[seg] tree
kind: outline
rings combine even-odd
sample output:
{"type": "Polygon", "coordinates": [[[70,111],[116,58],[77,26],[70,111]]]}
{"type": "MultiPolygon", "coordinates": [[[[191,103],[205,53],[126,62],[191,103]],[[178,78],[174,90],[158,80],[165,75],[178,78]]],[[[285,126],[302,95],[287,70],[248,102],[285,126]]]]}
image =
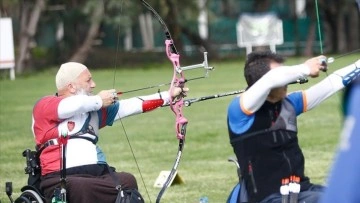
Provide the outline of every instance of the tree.
{"type": "MultiPolygon", "coordinates": [[[[321,27],[320,28],[323,35],[324,41],[325,53],[329,52],[334,53],[351,51],[360,47],[360,35],[358,31],[360,28],[359,11],[355,1],[351,0],[340,1],[332,0],[319,0],[319,14],[321,27]]],[[[313,55],[312,45],[315,39],[316,33],[316,23],[317,19],[316,12],[316,8],[313,0],[307,0],[307,14],[311,16],[312,22],[307,41],[307,45],[305,55],[313,55]]]]}
{"type": "Polygon", "coordinates": [[[211,43],[208,39],[202,39],[197,31],[190,28],[189,27],[190,22],[197,24],[197,18],[199,14],[199,9],[197,3],[197,1],[191,0],[184,1],[180,4],[175,4],[173,0],[163,0],[163,7],[167,8],[163,14],[165,17],[164,19],[168,26],[174,40],[175,45],[176,44],[180,51],[183,50],[183,44],[180,38],[182,33],[195,45],[200,47],[201,52],[206,51],[214,58],[218,58],[218,53],[214,49],[211,43]],[[178,11],[181,10],[181,12],[178,11]]]}
{"type": "Polygon", "coordinates": [[[308,31],[306,43],[304,53],[305,56],[312,56],[313,54],[313,46],[315,41],[316,35],[316,14],[315,5],[314,1],[310,0],[307,0],[306,5],[306,12],[310,19],[310,23],[308,31]]]}
{"type": "Polygon", "coordinates": [[[70,60],[71,61],[80,62],[78,63],[83,63],[85,62],[92,47],[95,41],[98,36],[99,29],[104,13],[104,6],[103,1],[98,0],[94,1],[89,1],[88,5],[89,9],[88,8],[88,13],[90,13],[90,26],[87,32],[86,38],[84,40],[81,45],[72,56],[70,60]]]}
{"type": "Polygon", "coordinates": [[[21,12],[19,43],[19,55],[16,64],[16,72],[21,73],[23,72],[27,64],[30,60],[31,56],[30,51],[34,37],[36,33],[40,17],[42,12],[45,8],[46,4],[46,0],[36,0],[35,3],[31,1],[21,1],[21,12]]]}

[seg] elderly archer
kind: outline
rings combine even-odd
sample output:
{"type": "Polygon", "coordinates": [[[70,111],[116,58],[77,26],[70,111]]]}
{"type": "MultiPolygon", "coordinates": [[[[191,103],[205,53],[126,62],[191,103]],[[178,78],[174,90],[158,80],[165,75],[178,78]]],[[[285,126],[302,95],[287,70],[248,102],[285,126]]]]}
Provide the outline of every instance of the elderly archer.
{"type": "MultiPolygon", "coordinates": [[[[91,74],[87,67],[83,64],[72,62],[67,63],[62,64],[56,75],[56,80],[57,94],[41,98],[35,105],[33,111],[33,121],[32,128],[36,142],[37,148],[41,150],[40,161],[42,172],[40,188],[43,192],[47,202],[50,202],[54,192],[54,189],[60,185],[60,163],[61,159],[60,148],[58,141],[59,136],[65,132],[69,137],[66,148],[66,166],[68,201],[79,203],[85,203],[114,202],[119,192],[115,188],[115,183],[109,171],[104,153],[97,145],[99,137],[99,129],[112,125],[114,121],[129,116],[146,112],[157,108],[170,102],[172,97],[176,97],[185,94],[189,88],[182,88],[178,87],[172,88],[172,92],[166,91],[150,95],[121,100],[118,99],[115,89],[105,90],[100,91],[97,95],[93,95],[93,90],[96,86],[91,74]]],[[[125,172],[114,172],[124,189],[138,189],[137,183],[135,178],[132,174],[125,172]]]]}

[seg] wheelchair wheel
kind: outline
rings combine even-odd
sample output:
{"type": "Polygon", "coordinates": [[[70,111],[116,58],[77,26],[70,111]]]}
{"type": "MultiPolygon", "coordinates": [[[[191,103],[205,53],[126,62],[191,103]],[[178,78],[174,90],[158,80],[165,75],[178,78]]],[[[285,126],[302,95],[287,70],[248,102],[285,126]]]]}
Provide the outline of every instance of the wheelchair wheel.
{"type": "Polygon", "coordinates": [[[15,203],[44,203],[44,202],[38,193],[33,190],[27,190],[23,191],[19,198],[18,197],[15,201],[15,203]]]}

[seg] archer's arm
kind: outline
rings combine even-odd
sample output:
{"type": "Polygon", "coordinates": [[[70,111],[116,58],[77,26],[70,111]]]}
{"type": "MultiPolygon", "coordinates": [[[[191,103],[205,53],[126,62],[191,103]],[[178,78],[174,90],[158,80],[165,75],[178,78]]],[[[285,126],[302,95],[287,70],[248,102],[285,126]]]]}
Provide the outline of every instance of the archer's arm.
{"type": "Polygon", "coordinates": [[[313,108],[325,100],[338,91],[342,89],[350,83],[351,81],[360,76],[360,59],[354,63],[338,70],[334,72],[324,79],[315,85],[304,91],[304,95],[306,103],[306,109],[309,110],[313,108]]]}
{"type": "Polygon", "coordinates": [[[179,96],[183,96],[190,90],[186,87],[175,87],[168,90],[170,91],[165,91],[157,93],[151,95],[136,97],[128,99],[118,101],[119,105],[119,107],[117,113],[115,117],[115,120],[125,117],[142,113],[154,110],[155,109],[164,105],[167,105],[172,101],[170,97],[175,98],[179,96]]]}
{"type": "Polygon", "coordinates": [[[73,96],[67,97],[61,100],[58,106],[58,115],[59,119],[64,119],[69,118],[77,114],[79,114],[98,110],[102,107],[103,103],[101,97],[97,95],[93,96],[81,95],[75,95],[73,96]]]}
{"type": "Polygon", "coordinates": [[[131,98],[118,101],[119,105],[119,107],[116,117],[115,115],[115,120],[129,116],[138,114],[153,110],[161,106],[169,103],[170,101],[170,95],[167,90],[163,92],[157,93],[151,95],[136,97],[131,98]]]}
{"type": "Polygon", "coordinates": [[[114,88],[109,90],[103,90],[101,91],[96,95],[91,96],[87,95],[75,95],[63,98],[60,102],[58,106],[58,115],[59,119],[64,119],[69,118],[77,114],[80,114],[99,110],[101,108],[105,108],[113,104],[114,98],[113,93],[115,92],[114,88]]]}
{"type": "Polygon", "coordinates": [[[262,106],[271,90],[271,89],[288,85],[290,83],[295,81],[299,78],[306,76],[317,77],[322,67],[321,59],[324,56],[318,56],[308,60],[303,64],[292,66],[283,66],[272,69],[268,72],[246,91],[242,95],[240,101],[240,109],[248,115],[250,115],[258,110],[262,106]]]}

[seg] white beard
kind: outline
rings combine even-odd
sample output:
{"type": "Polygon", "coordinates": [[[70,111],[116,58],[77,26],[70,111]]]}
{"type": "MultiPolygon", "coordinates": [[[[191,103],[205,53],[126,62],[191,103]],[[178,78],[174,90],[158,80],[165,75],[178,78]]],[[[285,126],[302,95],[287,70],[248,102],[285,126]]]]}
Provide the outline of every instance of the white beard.
{"type": "Polygon", "coordinates": [[[84,95],[91,96],[92,94],[91,93],[87,93],[84,89],[80,88],[79,90],[78,88],[75,94],[78,95],[84,95]]]}

